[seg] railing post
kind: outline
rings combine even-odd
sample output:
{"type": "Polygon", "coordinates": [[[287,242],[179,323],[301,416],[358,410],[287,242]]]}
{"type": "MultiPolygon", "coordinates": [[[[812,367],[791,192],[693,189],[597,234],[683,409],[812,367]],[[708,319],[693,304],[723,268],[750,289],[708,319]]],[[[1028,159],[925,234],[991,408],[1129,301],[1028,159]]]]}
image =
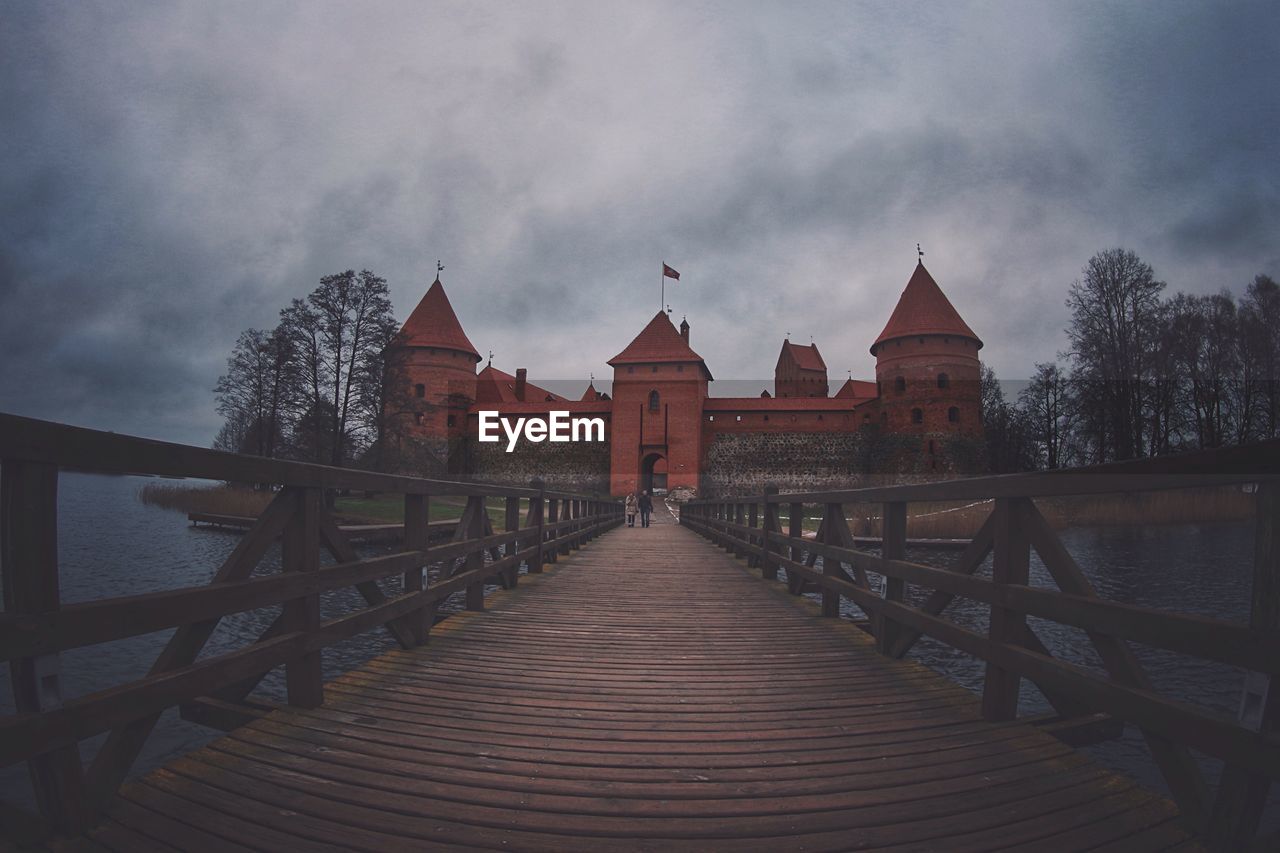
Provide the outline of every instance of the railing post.
{"type": "MultiPolygon", "coordinates": [[[[1269,776],[1249,772],[1235,765],[1226,764],[1213,805],[1207,836],[1213,849],[1222,851],[1244,849],[1256,836],[1272,782],[1269,776]]],[[[1280,483],[1264,482],[1259,484],[1256,499],[1255,547],[1250,616],[1250,628],[1261,631],[1273,631],[1280,628],[1280,483]]],[[[1280,686],[1274,677],[1248,671],[1239,713],[1241,724],[1265,734],[1280,730],[1280,686]]]]}
{"type": "Polygon", "coordinates": [[[773,545],[770,540],[770,535],[778,531],[778,503],[769,501],[770,496],[777,494],[779,490],[776,485],[767,485],[765,489],[762,524],[762,531],[759,560],[763,578],[767,580],[775,580],[777,576],[777,567],[770,558],[770,552],[773,545]]]}
{"type": "MultiPolygon", "coordinates": [[[[907,515],[907,504],[903,502],[887,502],[882,505],[882,539],[881,558],[892,560],[903,560],[905,556],[907,515]]],[[[881,613],[874,616],[874,633],[879,654],[890,655],[897,642],[899,624],[881,613]]],[[[882,598],[886,601],[902,603],[905,595],[905,582],[900,578],[891,577],[886,574],[883,578],[882,598]]]]}
{"type": "MultiPolygon", "coordinates": [[[[485,535],[487,516],[486,496],[470,496],[464,515],[468,527],[464,532],[466,540],[481,540],[485,535]]],[[[468,583],[465,590],[465,609],[472,611],[484,611],[484,578],[482,573],[477,573],[477,577],[468,583]]],[[[484,568],[484,549],[477,546],[474,550],[468,553],[465,559],[464,570],[469,572],[484,568]]]]}
{"type": "MultiPolygon", "coordinates": [[[[840,547],[843,541],[837,532],[839,524],[847,526],[842,505],[838,503],[825,503],[823,526],[823,543],[840,547]]],[[[824,587],[822,591],[822,616],[830,618],[838,617],[840,613],[839,608],[841,596],[839,592],[824,587]]],[[[838,562],[824,555],[822,572],[824,576],[843,578],[844,574],[838,562]]]]}
{"type": "MultiPolygon", "coordinates": [[[[425,551],[428,546],[429,514],[429,496],[420,494],[405,494],[404,499],[404,548],[408,551],[425,551]]],[[[426,642],[431,628],[432,609],[425,606],[415,612],[410,620],[406,620],[414,634],[416,643],[420,645],[426,642]]],[[[426,586],[426,568],[425,564],[406,571],[404,577],[404,591],[408,593],[422,591],[426,586]]]]}
{"type": "MultiPolygon", "coordinates": [[[[295,511],[285,527],[282,539],[282,565],[285,572],[317,572],[320,564],[319,551],[320,547],[319,520],[322,496],[318,488],[294,488],[295,511]]],[[[285,664],[288,704],[307,708],[316,707],[323,703],[323,681],[320,650],[316,650],[285,664]]],[[[314,632],[320,627],[320,593],[314,593],[285,602],[282,615],[289,631],[300,632],[314,632]]]]}
{"type": "MultiPolygon", "coordinates": [[[[560,501],[556,498],[548,498],[546,514],[548,526],[557,524],[560,519],[559,510],[560,501]]],[[[558,558],[558,549],[554,547],[546,549],[545,563],[556,563],[558,558]]],[[[559,529],[549,534],[553,537],[559,537],[559,529]]]]}
{"type": "MultiPolygon", "coordinates": [[[[791,502],[789,506],[788,536],[800,540],[803,536],[804,518],[804,511],[802,503],[791,502]]],[[[793,544],[790,548],[790,560],[797,563],[801,562],[803,555],[801,546],[793,544]]]]}
{"type": "MultiPolygon", "coordinates": [[[[1028,498],[997,498],[995,502],[994,535],[993,581],[998,584],[1028,585],[1029,580],[1030,541],[1023,517],[1023,507],[1028,498]]],[[[1016,718],[1019,698],[1020,675],[987,662],[982,701],[983,714],[989,721],[1011,720],[1016,718]]],[[[990,610],[989,638],[992,642],[1004,645],[1018,645],[1026,626],[1025,614],[993,604],[990,610]]]]}
{"type": "Polygon", "coordinates": [[[752,529],[747,536],[746,556],[749,567],[758,567],[760,563],[759,545],[753,540],[758,536],[759,524],[759,504],[753,501],[748,508],[748,517],[747,524],[752,529]]]}
{"type": "MultiPolygon", "coordinates": [[[[520,497],[506,497],[505,506],[504,531],[516,534],[505,549],[504,557],[511,556],[520,552],[521,538],[519,534],[520,526],[520,497]]],[[[518,584],[519,572],[518,562],[509,569],[510,585],[514,586],[518,584]]]]}
{"type": "MultiPolygon", "coordinates": [[[[60,610],[60,586],[57,549],[57,499],[58,471],[55,465],[6,460],[0,466],[0,563],[5,611],[12,614],[46,612],[60,610]]],[[[53,750],[27,761],[38,810],[51,825],[62,831],[76,831],[84,822],[83,777],[78,743],[53,750]]],[[[58,707],[62,703],[58,654],[11,660],[10,667],[15,709],[19,713],[34,713],[58,707]]]]}
{"type": "Polygon", "coordinates": [[[543,565],[545,535],[544,512],[544,486],[541,480],[535,479],[529,485],[539,493],[529,499],[528,514],[526,520],[526,527],[536,528],[535,552],[528,560],[528,573],[533,574],[543,573],[543,565]]]}
{"type": "MultiPolygon", "coordinates": [[[[746,552],[746,546],[740,542],[746,538],[746,534],[740,531],[734,531],[731,535],[740,543],[734,545],[732,553],[738,557],[744,556],[746,552]]],[[[739,502],[734,505],[734,516],[733,520],[736,525],[745,525],[745,503],[739,502]]]]}

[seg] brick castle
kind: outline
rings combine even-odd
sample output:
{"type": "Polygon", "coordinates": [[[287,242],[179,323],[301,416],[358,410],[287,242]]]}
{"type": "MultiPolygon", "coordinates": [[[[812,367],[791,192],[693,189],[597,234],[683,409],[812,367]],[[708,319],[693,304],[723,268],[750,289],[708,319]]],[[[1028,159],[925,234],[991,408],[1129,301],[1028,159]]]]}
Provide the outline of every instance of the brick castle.
{"type": "Polygon", "coordinates": [[[481,478],[527,482],[530,475],[619,495],[641,488],[688,489],[713,494],[722,480],[757,485],[765,479],[799,486],[844,485],[862,473],[944,474],[980,466],[982,440],[979,350],[983,345],[920,262],[870,351],[876,360],[875,381],[848,380],[831,394],[826,365],[815,343],[801,346],[784,339],[776,366],[773,392],[745,398],[711,396],[712,372],[691,345],[689,323],[674,326],[666,312],[658,312],[623,350],[606,362],[613,368],[612,397],[590,386],[576,401],[531,384],[523,367],[513,376],[489,364],[477,372],[481,357],[466,335],[437,276],[388,351],[391,381],[406,394],[396,405],[397,436],[418,467],[434,466],[481,478]],[[538,444],[505,455],[502,448],[476,442],[480,409],[527,417],[555,410],[605,419],[607,443],[593,447],[538,444]]]}

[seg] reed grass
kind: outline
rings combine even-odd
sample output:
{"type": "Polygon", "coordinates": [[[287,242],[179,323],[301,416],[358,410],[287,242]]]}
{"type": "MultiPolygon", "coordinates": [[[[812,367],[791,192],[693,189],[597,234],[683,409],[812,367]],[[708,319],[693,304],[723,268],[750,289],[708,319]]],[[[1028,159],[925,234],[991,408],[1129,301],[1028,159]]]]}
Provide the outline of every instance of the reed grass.
{"type": "Polygon", "coordinates": [[[248,517],[257,517],[275,496],[275,492],[255,490],[249,487],[226,485],[216,485],[197,487],[167,483],[155,482],[144,484],[138,493],[143,504],[189,513],[193,512],[248,517]]]}
{"type": "MultiPolygon", "coordinates": [[[[1150,492],[1043,498],[1035,500],[1037,507],[1055,529],[1082,526],[1134,526],[1207,523],[1246,520],[1252,517],[1255,505],[1254,495],[1234,486],[1150,492]]],[[[907,537],[926,539],[971,538],[990,514],[994,502],[989,500],[975,503],[922,502],[908,505],[907,537]]],[[[860,536],[881,536],[879,505],[849,505],[845,510],[854,534],[860,536]]]]}

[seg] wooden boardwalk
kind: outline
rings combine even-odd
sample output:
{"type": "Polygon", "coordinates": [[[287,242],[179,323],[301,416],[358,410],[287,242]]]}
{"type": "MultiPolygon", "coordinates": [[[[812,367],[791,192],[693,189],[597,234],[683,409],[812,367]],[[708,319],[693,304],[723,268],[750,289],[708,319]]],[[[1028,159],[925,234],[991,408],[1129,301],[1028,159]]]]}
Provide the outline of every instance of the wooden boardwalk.
{"type": "Polygon", "coordinates": [[[77,846],[123,850],[416,850],[443,848],[579,851],[632,850],[1116,850],[1199,849],[1175,823],[1175,807],[1025,724],[983,722],[976,697],[919,665],[875,654],[874,641],[846,621],[815,618],[812,605],[761,579],[704,539],[661,518],[653,528],[617,528],[512,590],[489,596],[486,612],[461,612],[436,628],[427,646],[387,654],[327,685],[325,706],[311,711],[285,707],[124,787],[102,824],[77,846]]]}

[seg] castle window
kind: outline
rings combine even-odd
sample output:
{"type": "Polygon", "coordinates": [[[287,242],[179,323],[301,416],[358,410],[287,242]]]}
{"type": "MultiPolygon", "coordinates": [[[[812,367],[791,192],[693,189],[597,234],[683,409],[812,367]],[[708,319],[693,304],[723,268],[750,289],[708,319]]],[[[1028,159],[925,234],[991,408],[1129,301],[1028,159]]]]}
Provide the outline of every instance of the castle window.
{"type": "Polygon", "coordinates": [[[660,409],[660,398],[657,390],[651,390],[648,399],[648,408],[651,413],[657,413],[660,409]]]}
{"type": "Polygon", "coordinates": [[[681,364],[677,365],[677,372],[683,372],[684,368],[684,364],[681,364]]]}
{"type": "Polygon", "coordinates": [[[630,374],[634,373],[634,366],[628,366],[627,371],[630,374]]]}
{"type": "Polygon", "coordinates": [[[939,389],[944,389],[949,388],[949,376],[945,373],[940,373],[937,377],[937,385],[939,389]]]}
{"type": "Polygon", "coordinates": [[[414,393],[417,398],[425,398],[425,384],[419,383],[414,386],[414,393]]]}
{"type": "Polygon", "coordinates": [[[736,422],[741,422],[742,420],[742,415],[736,415],[735,418],[736,422]]]}
{"type": "Polygon", "coordinates": [[[823,417],[820,413],[817,417],[817,421],[821,422],[822,420],[823,422],[823,417]]]}
{"type": "Polygon", "coordinates": [[[898,394],[903,394],[906,390],[906,383],[904,377],[898,375],[894,381],[895,392],[898,394]]]}
{"type": "Polygon", "coordinates": [[[423,422],[423,412],[414,412],[414,418],[415,424],[421,426],[423,422]]]}
{"type": "Polygon", "coordinates": [[[652,366],[651,372],[653,373],[657,373],[658,371],[658,364],[657,366],[656,364],[652,366]]]}
{"type": "Polygon", "coordinates": [[[763,420],[764,422],[768,422],[769,421],[769,417],[767,414],[763,416],[763,420]]]}
{"type": "Polygon", "coordinates": [[[960,415],[958,407],[950,407],[948,410],[948,421],[951,423],[958,423],[960,420],[960,415]]]}
{"type": "Polygon", "coordinates": [[[447,420],[447,426],[452,427],[456,426],[456,415],[448,415],[447,420]]]}
{"type": "Polygon", "coordinates": [[[714,422],[716,416],[712,415],[708,415],[708,418],[707,418],[709,422],[714,422]]]}
{"type": "Polygon", "coordinates": [[[912,410],[911,414],[912,424],[922,424],[923,420],[923,410],[916,408],[912,410]]]}

